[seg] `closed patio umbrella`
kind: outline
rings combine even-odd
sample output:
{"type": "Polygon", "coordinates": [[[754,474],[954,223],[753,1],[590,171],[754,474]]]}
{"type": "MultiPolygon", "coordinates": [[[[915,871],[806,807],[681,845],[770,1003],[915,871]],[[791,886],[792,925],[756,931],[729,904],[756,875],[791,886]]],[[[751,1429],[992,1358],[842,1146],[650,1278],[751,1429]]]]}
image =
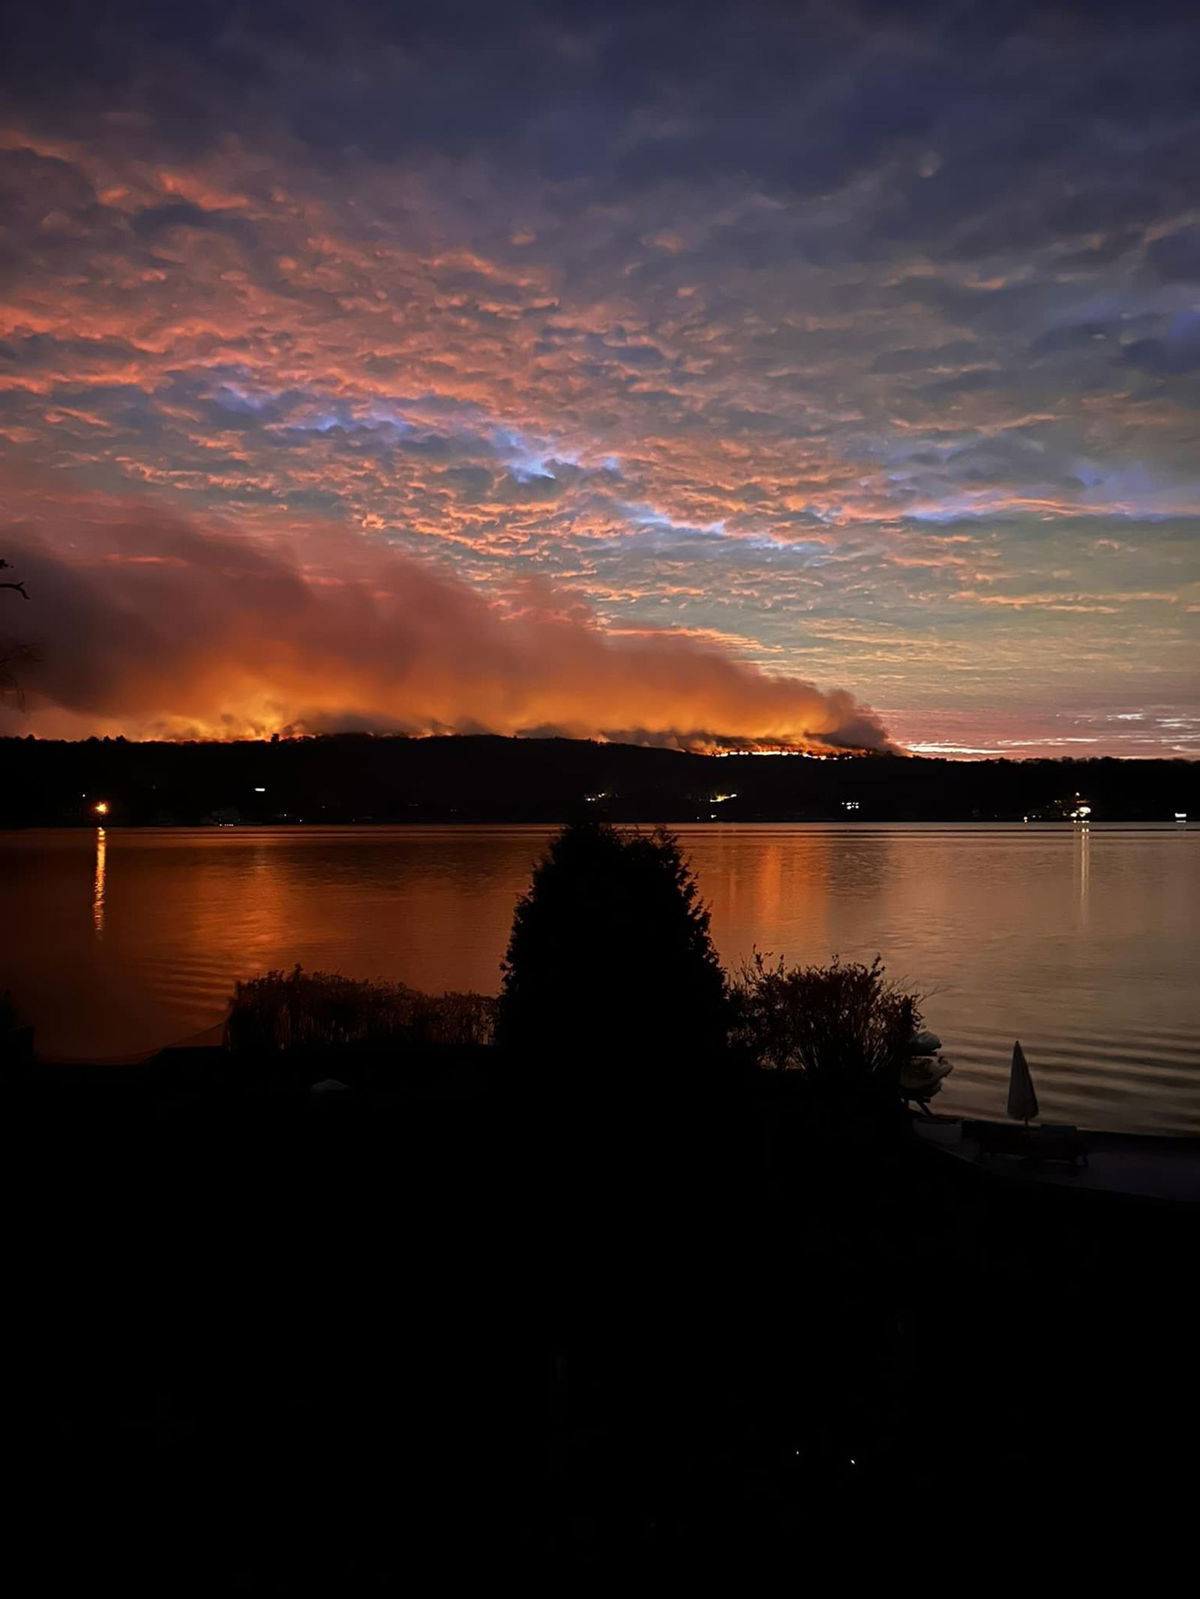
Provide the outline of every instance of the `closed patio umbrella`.
{"type": "Polygon", "coordinates": [[[1011,1118],[1023,1120],[1026,1124],[1039,1113],[1038,1100],[1026,1058],[1018,1040],[1013,1047],[1007,1106],[1007,1113],[1011,1118]]]}

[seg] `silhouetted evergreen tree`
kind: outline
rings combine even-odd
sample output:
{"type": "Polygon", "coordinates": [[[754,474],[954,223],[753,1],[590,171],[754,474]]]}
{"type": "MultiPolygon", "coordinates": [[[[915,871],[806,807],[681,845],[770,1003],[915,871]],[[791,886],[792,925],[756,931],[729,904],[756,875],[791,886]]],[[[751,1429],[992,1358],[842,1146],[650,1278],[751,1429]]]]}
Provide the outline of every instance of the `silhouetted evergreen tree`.
{"type": "Polygon", "coordinates": [[[553,841],[516,909],[506,958],[497,1029],[497,1041],[521,1057],[568,1070],[581,1063],[617,1068],[630,1064],[670,1071],[712,1058],[724,1047],[727,1021],[725,983],[709,933],[709,913],[700,901],[697,883],[672,834],[621,831],[591,822],[568,826],[553,841]]]}

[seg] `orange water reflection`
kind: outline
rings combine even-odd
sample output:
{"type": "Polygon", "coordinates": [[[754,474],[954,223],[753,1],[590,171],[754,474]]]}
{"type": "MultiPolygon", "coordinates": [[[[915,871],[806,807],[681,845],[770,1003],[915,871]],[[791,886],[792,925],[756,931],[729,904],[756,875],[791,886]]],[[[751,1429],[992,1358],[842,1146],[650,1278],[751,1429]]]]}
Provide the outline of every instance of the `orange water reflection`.
{"type": "Polygon", "coordinates": [[[97,827],[96,832],[96,842],[93,884],[92,913],[93,930],[98,937],[103,935],[105,918],[107,841],[104,827],[97,827]]]}
{"type": "MultiPolygon", "coordinates": [[[[1029,1050],[1047,1116],[1097,1125],[1200,1128],[1200,1017],[1194,980],[1195,904],[1200,902],[1200,834],[1193,830],[723,826],[680,830],[711,910],[714,939],[727,967],[761,951],[804,963],[883,956],[892,975],[926,995],[926,1014],[957,1064],[950,1104],[985,1114],[1001,1113],[1003,1071],[1014,1036],[1029,1050]]],[[[513,907],[548,834],[541,828],[419,828],[136,830],[110,828],[0,835],[0,927],[22,929],[6,946],[0,978],[35,1023],[43,1053],[113,1057],[150,1049],[219,1024],[236,979],[290,965],[399,979],[420,988],[496,990],[513,907]]]]}

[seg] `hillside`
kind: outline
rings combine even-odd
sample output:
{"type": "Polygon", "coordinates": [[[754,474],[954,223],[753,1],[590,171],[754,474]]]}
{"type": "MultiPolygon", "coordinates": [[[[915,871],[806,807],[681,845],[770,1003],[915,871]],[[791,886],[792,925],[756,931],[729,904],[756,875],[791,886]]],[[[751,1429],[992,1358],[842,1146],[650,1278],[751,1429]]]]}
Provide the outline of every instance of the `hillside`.
{"type": "Polygon", "coordinates": [[[514,739],[484,736],[419,739],[341,735],[274,742],[136,743],[120,739],[73,742],[0,739],[0,826],[71,825],[94,822],[93,804],[104,801],[109,824],[432,822],[554,822],[582,814],[641,821],[984,821],[1066,817],[1079,796],[1090,805],[1093,820],[1170,821],[1177,811],[1200,814],[1200,765],[1183,761],[951,761],[884,755],[816,759],[797,756],[703,756],[647,747],[555,739],[514,739]]]}

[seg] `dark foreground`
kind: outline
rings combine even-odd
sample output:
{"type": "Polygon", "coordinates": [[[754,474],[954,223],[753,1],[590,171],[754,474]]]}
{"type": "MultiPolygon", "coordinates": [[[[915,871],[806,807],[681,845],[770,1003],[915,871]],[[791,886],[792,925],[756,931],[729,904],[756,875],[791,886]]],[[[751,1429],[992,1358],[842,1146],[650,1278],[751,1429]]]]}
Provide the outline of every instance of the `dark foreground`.
{"type": "Polygon", "coordinates": [[[465,1058],[435,1074],[341,1064],[352,1091],[311,1095],[306,1077],[271,1076],[197,1050],[129,1071],[33,1069],[8,1081],[4,1125],[9,1315],[6,1451],[16,1486],[8,1561],[34,1575],[21,1591],[67,1591],[65,1584],[178,1593],[387,1593],[432,1570],[434,1590],[467,1573],[495,1584],[551,1576],[565,1592],[584,1571],[604,1567],[631,1581],[654,1563],[780,1564],[792,1585],[884,1569],[913,1578],[977,1580],[1002,1560],[1073,1571],[1108,1562],[1122,1539],[1152,1568],[1188,1523],[1194,1488],[1196,1208],[990,1181],[904,1139],[891,1151],[822,1146],[775,1082],[651,1094],[615,1079],[563,1096],[523,1092],[465,1058]]]}

